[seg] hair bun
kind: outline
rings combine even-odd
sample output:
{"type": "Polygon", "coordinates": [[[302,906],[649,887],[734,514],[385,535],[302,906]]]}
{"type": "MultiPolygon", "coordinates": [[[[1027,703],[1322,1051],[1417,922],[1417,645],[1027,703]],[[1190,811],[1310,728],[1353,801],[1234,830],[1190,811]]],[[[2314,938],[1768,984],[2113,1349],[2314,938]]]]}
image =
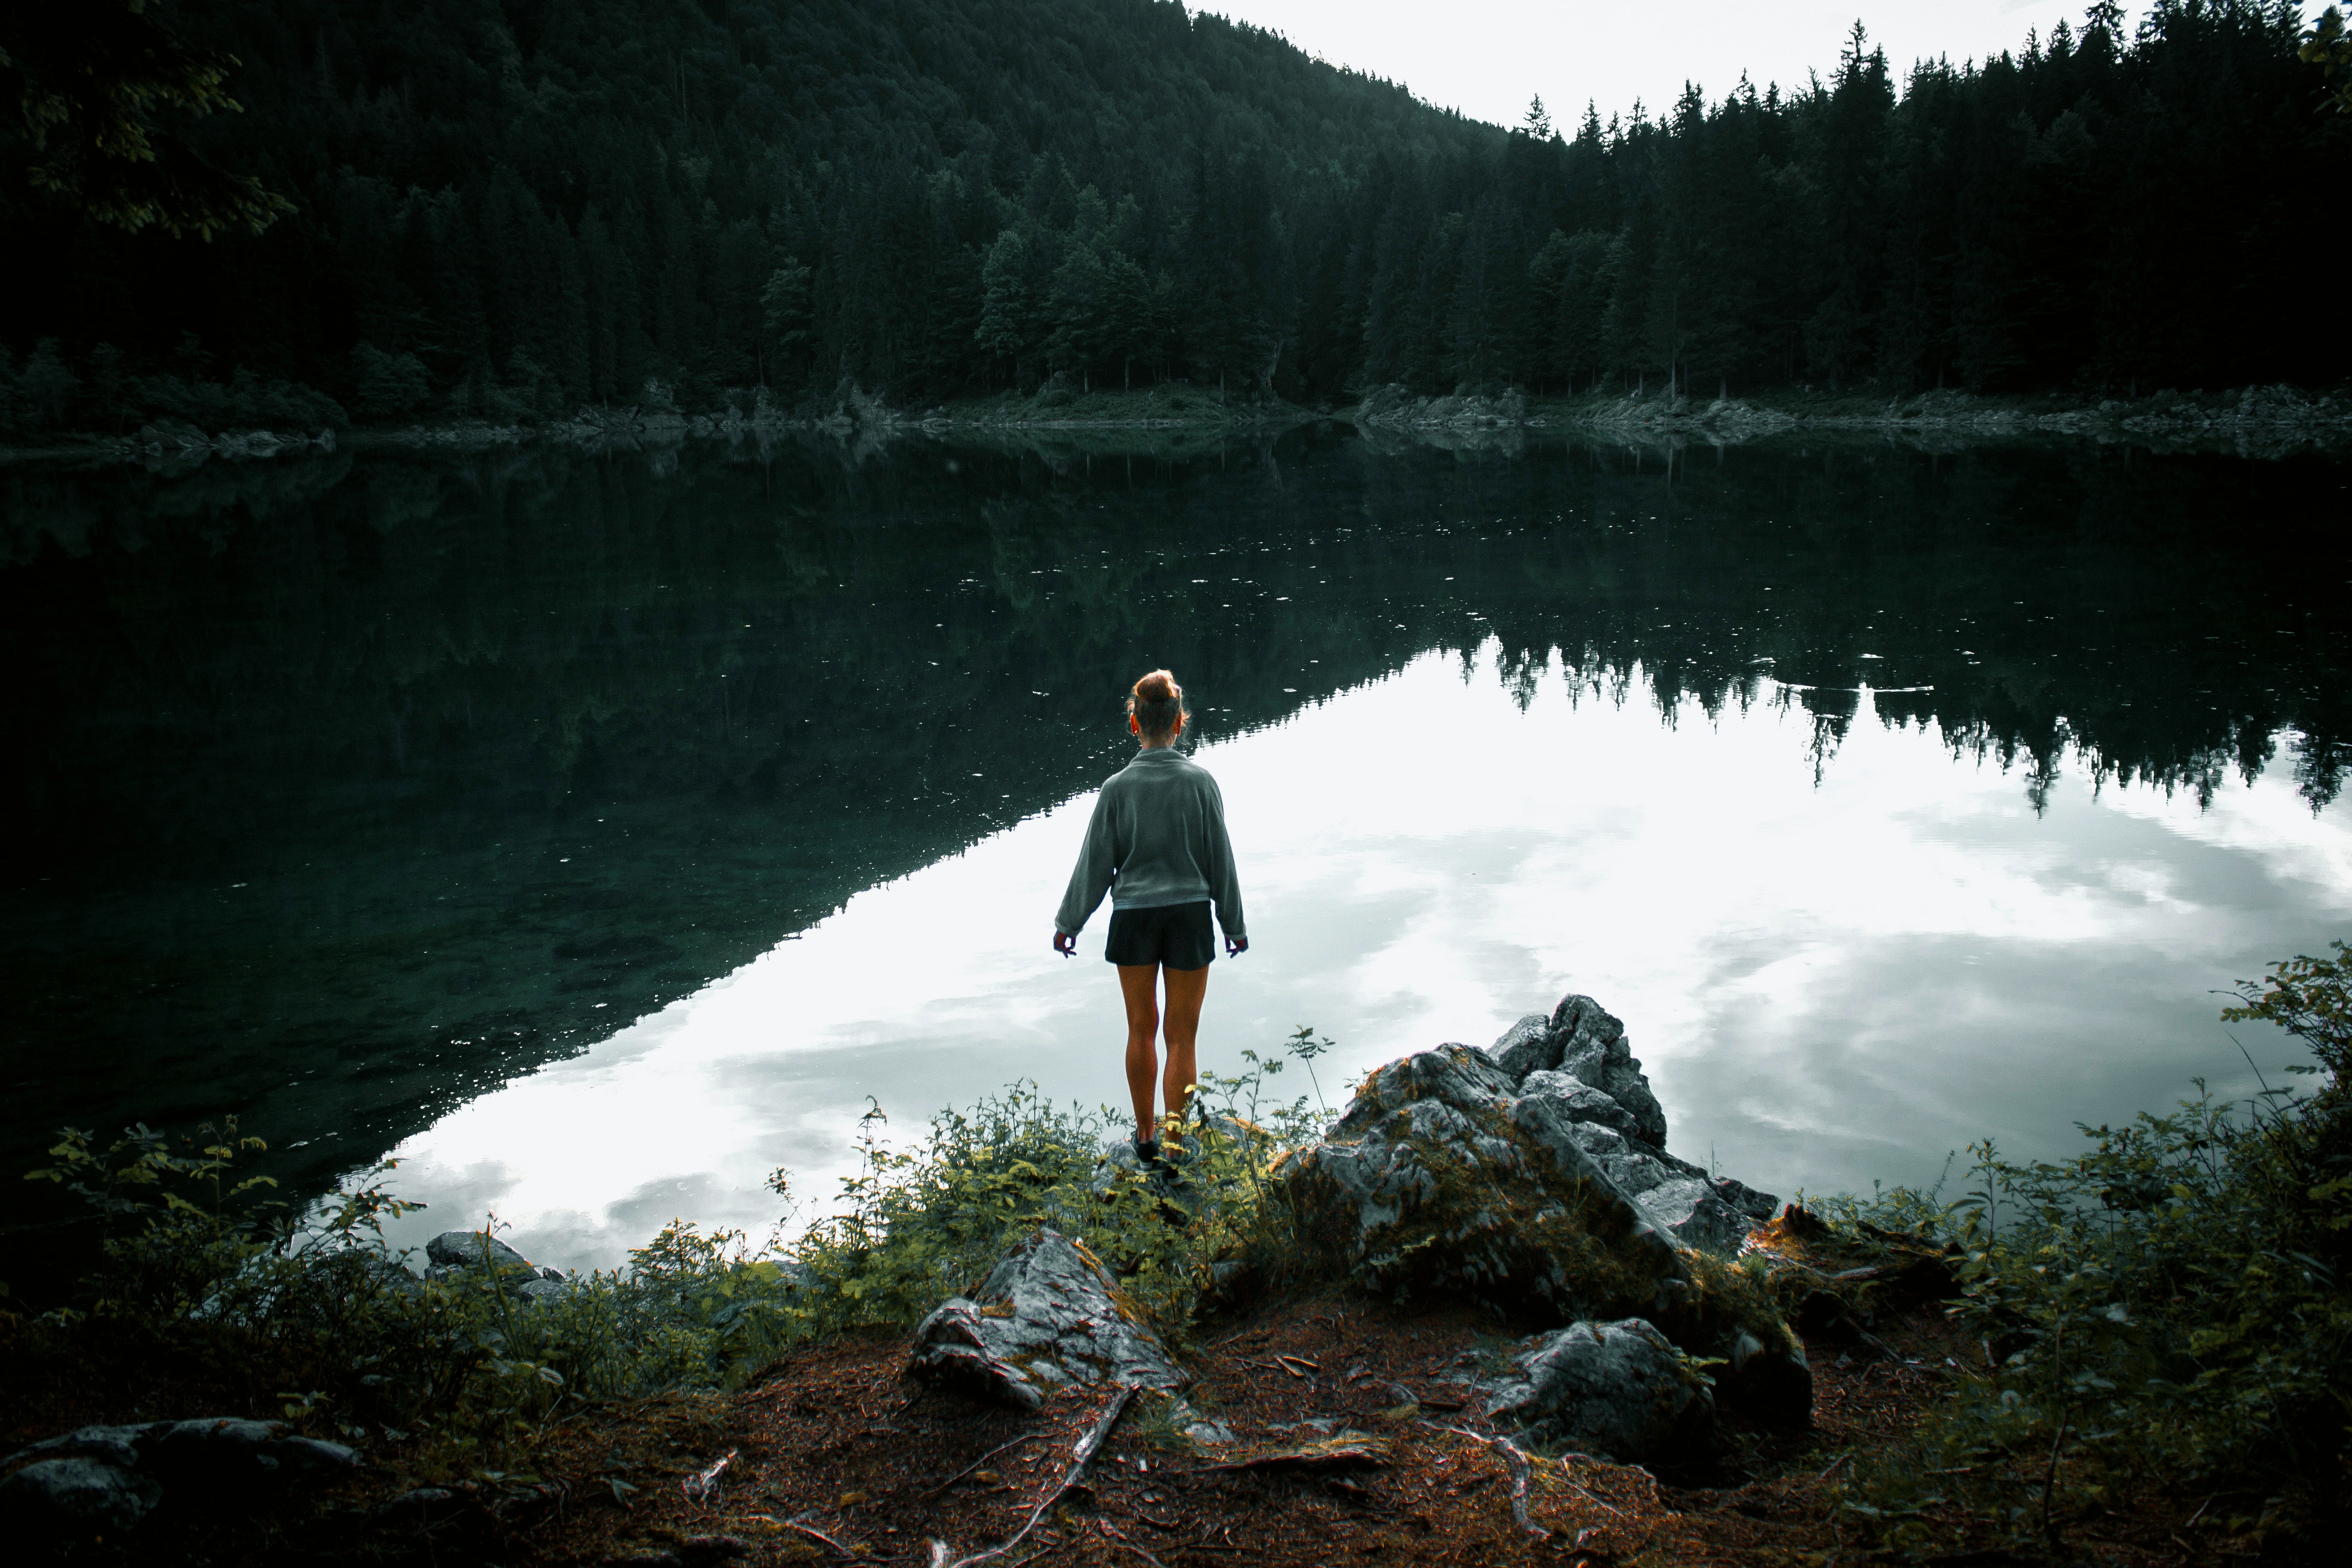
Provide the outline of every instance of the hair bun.
{"type": "Polygon", "coordinates": [[[1156,743],[1171,737],[1184,718],[1182,689],[1165,668],[1150,671],[1134,684],[1127,706],[1141,734],[1156,743]]]}

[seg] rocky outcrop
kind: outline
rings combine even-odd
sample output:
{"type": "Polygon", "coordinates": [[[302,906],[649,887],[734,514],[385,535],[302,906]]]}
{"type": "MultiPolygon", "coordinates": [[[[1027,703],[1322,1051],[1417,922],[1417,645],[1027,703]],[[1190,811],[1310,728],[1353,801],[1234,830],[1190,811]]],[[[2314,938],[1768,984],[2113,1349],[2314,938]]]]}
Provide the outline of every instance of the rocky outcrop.
{"type": "Polygon", "coordinates": [[[1738,1363],[1725,1394],[1770,1419],[1802,1419],[1810,1407],[1810,1374],[1799,1342],[1753,1283],[1729,1264],[1774,1201],[1736,1182],[1721,1181],[1664,1152],[1664,1117],[1618,1021],[1588,996],[1569,995],[1549,1014],[1526,1016],[1485,1052],[1452,1043],[1389,1064],[1371,1074],[1323,1139],[1288,1162],[1289,1194],[1307,1236],[1358,1282],[1383,1291],[1471,1299],[1518,1321],[1638,1321],[1687,1352],[1738,1363]]]}
{"type": "MultiPolygon", "coordinates": [[[[1545,1334],[1522,1353],[1512,1377],[1491,1385],[1494,1410],[1539,1442],[1566,1441],[1643,1462],[1684,1459],[1706,1447],[1715,1397],[1688,1358],[1720,1363],[1715,1390],[1763,1419],[1801,1422],[1810,1415],[1811,1377],[1801,1345],[1752,1277],[1729,1261],[1775,1200],[1667,1154],[1665,1119],[1619,1022],[1588,996],[1570,995],[1550,1013],[1525,1017],[1486,1052],[1454,1042],[1389,1063],[1369,1076],[1320,1140],[1277,1163],[1308,1270],[1395,1296],[1466,1298],[1545,1334]]],[[[918,1329],[908,1367],[915,1377],[1030,1410],[1065,1386],[1105,1383],[1176,1389],[1186,1378],[1095,1256],[1049,1227],[1001,1262],[977,1296],[946,1300],[918,1329]]],[[[1172,1224],[1196,1221],[1202,1201],[1183,1169],[1137,1171],[1130,1147],[1108,1150],[1094,1182],[1096,1202],[1141,1180],[1172,1224]]],[[[1246,1287],[1240,1264],[1213,1264],[1210,1296],[1232,1303],[1246,1287]]],[[[1265,1134],[1234,1122],[1224,1133],[1243,1141],[1265,1134]]]]}
{"type": "Polygon", "coordinates": [[[1668,1465],[1702,1460],[1711,1447],[1715,1408],[1709,1388],[1685,1367],[1675,1346],[1646,1321],[1630,1319],[1603,1324],[1584,1321],[1528,1341],[1512,1363],[1512,1373],[1491,1384],[1485,1414],[1498,1429],[1515,1433],[1526,1444],[1562,1445],[1625,1464],[1668,1465]]]}
{"type": "Polygon", "coordinates": [[[43,1542],[128,1531],[167,1502],[227,1508],[299,1479],[351,1469],[362,1463],[357,1452],[342,1445],[295,1435],[285,1423],[226,1417],[89,1426],[32,1445],[0,1462],[16,1468],[0,1487],[0,1527],[43,1542]]]}
{"type": "Polygon", "coordinates": [[[1619,1316],[1654,1310],[1686,1281],[1673,1247],[1578,1146],[1562,1103],[1548,1096],[1516,1097],[1517,1085],[1500,1066],[1466,1046],[1451,1043],[1388,1065],[1370,1076],[1323,1140],[1291,1162],[1291,1194],[1311,1232],[1336,1249],[1351,1274],[1377,1290],[1469,1296],[1512,1316],[1619,1316]]]}
{"type": "Polygon", "coordinates": [[[1035,1409],[1053,1393],[1066,1386],[1103,1384],[1174,1390],[1188,1381],[1139,1311],[1126,1300],[1103,1265],[1083,1246],[1049,1228],[1038,1231],[995,1268],[974,1300],[956,1296],[944,1302],[917,1329],[908,1371],[919,1380],[1026,1409],[1035,1409]]]}

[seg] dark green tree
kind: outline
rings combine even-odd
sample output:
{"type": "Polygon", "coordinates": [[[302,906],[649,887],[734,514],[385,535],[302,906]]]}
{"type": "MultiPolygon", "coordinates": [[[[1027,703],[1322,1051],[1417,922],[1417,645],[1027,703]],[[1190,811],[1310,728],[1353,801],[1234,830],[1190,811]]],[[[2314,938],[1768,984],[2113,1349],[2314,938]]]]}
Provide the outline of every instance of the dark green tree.
{"type": "Polygon", "coordinates": [[[207,240],[232,229],[258,234],[295,208],[252,175],[224,172],[166,126],[166,116],[198,117],[243,110],[226,87],[239,60],[226,52],[192,47],[152,16],[144,0],[77,0],[69,4],[16,4],[0,12],[0,90],[19,111],[8,153],[32,187],[57,193],[96,220],[133,233],[152,226],[176,237],[190,235],[207,240]]]}

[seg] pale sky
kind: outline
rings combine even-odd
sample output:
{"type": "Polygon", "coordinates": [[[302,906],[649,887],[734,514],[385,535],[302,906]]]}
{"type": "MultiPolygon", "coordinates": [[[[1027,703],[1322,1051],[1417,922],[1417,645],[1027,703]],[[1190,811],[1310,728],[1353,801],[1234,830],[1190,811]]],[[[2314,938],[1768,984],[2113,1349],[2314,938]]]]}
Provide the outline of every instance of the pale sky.
{"type": "MultiPolygon", "coordinates": [[[[1697,82],[1711,102],[1721,99],[1747,70],[1760,91],[1767,83],[1803,84],[1810,70],[1830,74],[1852,23],[1860,19],[1902,76],[1916,58],[1942,55],[1958,63],[2022,45],[2030,27],[2045,37],[2061,18],[2079,30],[2088,0],[1676,0],[1673,5],[1612,0],[1454,0],[1443,5],[1407,0],[1208,0],[1196,7],[1274,30],[1311,56],[1402,82],[1424,100],[1499,124],[1517,124],[1532,94],[1540,93],[1563,135],[1571,133],[1588,99],[1596,101],[1603,123],[1640,99],[1653,114],[1675,101],[1686,79],[1697,82]]],[[[2148,7],[2130,3],[2124,8],[2134,26],[2148,7]]]]}

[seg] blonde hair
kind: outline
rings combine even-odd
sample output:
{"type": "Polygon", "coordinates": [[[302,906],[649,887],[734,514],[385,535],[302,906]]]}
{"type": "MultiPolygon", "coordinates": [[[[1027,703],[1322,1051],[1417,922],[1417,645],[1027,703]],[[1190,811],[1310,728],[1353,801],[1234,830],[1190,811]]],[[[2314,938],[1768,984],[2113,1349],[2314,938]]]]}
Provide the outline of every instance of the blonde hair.
{"type": "Polygon", "coordinates": [[[1182,719],[1189,716],[1183,703],[1183,692],[1169,670],[1161,669],[1151,670],[1136,682],[1126,705],[1129,716],[1135,720],[1144,738],[1154,741],[1162,741],[1173,735],[1182,719]]]}

